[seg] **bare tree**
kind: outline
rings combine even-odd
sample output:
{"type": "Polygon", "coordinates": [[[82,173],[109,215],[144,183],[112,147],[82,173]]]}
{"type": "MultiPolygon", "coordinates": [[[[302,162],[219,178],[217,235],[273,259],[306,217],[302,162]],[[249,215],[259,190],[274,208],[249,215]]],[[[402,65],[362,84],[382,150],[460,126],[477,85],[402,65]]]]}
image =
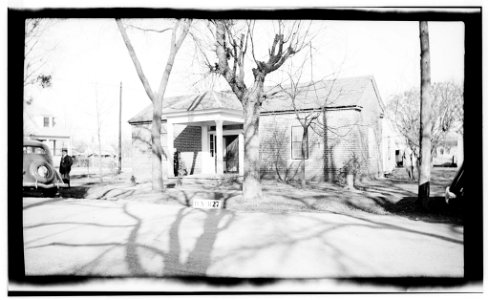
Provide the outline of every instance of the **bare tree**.
{"type": "Polygon", "coordinates": [[[462,86],[453,82],[442,82],[433,84],[433,91],[435,98],[435,104],[434,106],[436,113],[435,127],[437,131],[444,133],[449,131],[453,131],[463,135],[463,120],[464,116],[463,105],[464,105],[463,90],[462,86]]]}
{"type": "Polygon", "coordinates": [[[242,104],[244,113],[244,170],[243,193],[244,199],[251,201],[256,205],[262,197],[262,191],[260,181],[260,160],[259,149],[260,145],[258,133],[260,109],[264,100],[264,83],[267,75],[277,70],[292,56],[298,52],[306,45],[310,26],[306,26],[300,21],[277,21],[275,28],[276,30],[274,37],[265,60],[261,60],[256,57],[254,38],[255,21],[246,21],[245,26],[240,27],[237,21],[231,20],[214,20],[215,28],[216,50],[218,61],[212,69],[223,76],[236,96],[242,104]],[[245,82],[245,58],[249,49],[251,45],[251,52],[254,63],[252,71],[254,78],[252,86],[247,86],[245,82]]]}
{"type": "MultiPolygon", "coordinates": [[[[323,138],[324,146],[327,146],[327,135],[328,131],[338,135],[338,128],[327,126],[326,108],[337,99],[342,93],[341,88],[336,90],[334,95],[333,91],[336,87],[335,83],[340,72],[339,70],[323,77],[323,78],[316,82],[314,81],[312,43],[309,43],[309,57],[306,57],[301,65],[293,71],[292,67],[287,73],[288,80],[287,84],[278,84],[278,94],[284,94],[289,101],[296,117],[302,128],[301,151],[301,186],[306,186],[306,161],[308,158],[310,140],[308,135],[312,132],[323,138]],[[309,60],[311,75],[310,74],[311,81],[307,83],[301,83],[302,78],[305,67],[306,60],[309,60]],[[304,104],[308,105],[308,109],[304,109],[304,104]],[[306,98],[308,103],[303,103],[306,98]],[[298,103],[298,98],[302,98],[298,103]]],[[[326,166],[328,157],[324,155],[325,164],[326,166]]],[[[326,181],[326,176],[323,177],[326,181]]]]}
{"type": "MultiPolygon", "coordinates": [[[[35,18],[33,19],[26,19],[25,24],[24,62],[24,89],[37,85],[43,88],[51,86],[52,82],[52,75],[43,70],[47,62],[47,54],[49,51],[40,47],[41,38],[45,32],[53,23],[52,20],[35,18]]],[[[29,104],[33,101],[29,96],[25,95],[25,103],[29,104]]]]}
{"type": "Polygon", "coordinates": [[[163,100],[168,82],[175,60],[177,54],[190,28],[191,20],[177,20],[173,28],[161,30],[157,32],[162,32],[171,31],[170,52],[164,70],[157,93],[153,91],[144,73],[141,65],[124,26],[120,19],[116,19],[117,25],[135,67],[137,73],[149,98],[153,104],[153,112],[151,136],[152,136],[153,169],[152,174],[152,186],[153,190],[164,190],[165,186],[163,180],[162,157],[164,154],[168,160],[171,157],[171,153],[164,153],[161,143],[161,132],[163,100]]]}
{"type": "MultiPolygon", "coordinates": [[[[431,134],[431,151],[433,155],[437,147],[444,144],[447,132],[455,132],[463,135],[463,90],[460,85],[452,82],[441,82],[432,84],[433,101],[432,104],[433,116],[432,120],[433,124],[431,134]]],[[[413,88],[400,94],[393,96],[387,107],[387,116],[394,125],[397,130],[405,139],[409,148],[415,153],[418,153],[420,148],[420,104],[419,106],[420,93],[418,88],[413,88]]]]}
{"type": "Polygon", "coordinates": [[[302,128],[301,149],[301,161],[300,166],[301,169],[300,178],[302,188],[306,185],[306,160],[308,159],[309,147],[309,128],[321,115],[321,110],[304,110],[303,106],[299,103],[297,103],[298,97],[302,96],[302,94],[312,94],[309,92],[314,91],[312,98],[316,97],[317,107],[325,107],[317,97],[316,85],[314,81],[305,85],[300,83],[302,77],[304,64],[303,64],[295,73],[291,72],[287,74],[289,78],[288,84],[279,84],[279,94],[284,94],[287,100],[289,100],[295,115],[295,116],[302,128]]]}
{"type": "Polygon", "coordinates": [[[430,191],[431,158],[433,118],[433,112],[432,108],[433,102],[433,96],[431,82],[430,56],[428,21],[420,21],[419,25],[420,35],[420,39],[421,57],[420,61],[421,77],[420,100],[420,139],[420,161],[418,185],[418,204],[422,204],[426,209],[429,201],[430,191]]]}

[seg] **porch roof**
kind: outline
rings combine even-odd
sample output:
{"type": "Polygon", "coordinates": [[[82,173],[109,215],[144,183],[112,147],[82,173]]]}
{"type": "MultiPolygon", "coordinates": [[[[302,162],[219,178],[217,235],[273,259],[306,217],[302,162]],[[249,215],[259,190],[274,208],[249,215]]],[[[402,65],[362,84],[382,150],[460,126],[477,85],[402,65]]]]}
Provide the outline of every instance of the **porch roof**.
{"type": "MultiPolygon", "coordinates": [[[[236,96],[231,92],[223,92],[209,91],[201,94],[187,95],[165,98],[162,111],[162,118],[165,119],[171,115],[179,116],[183,113],[187,114],[200,115],[206,112],[213,113],[220,111],[233,112],[242,115],[242,105],[236,96]]],[[[128,121],[128,123],[134,123],[147,122],[152,120],[152,105],[151,104],[128,121]]]]}

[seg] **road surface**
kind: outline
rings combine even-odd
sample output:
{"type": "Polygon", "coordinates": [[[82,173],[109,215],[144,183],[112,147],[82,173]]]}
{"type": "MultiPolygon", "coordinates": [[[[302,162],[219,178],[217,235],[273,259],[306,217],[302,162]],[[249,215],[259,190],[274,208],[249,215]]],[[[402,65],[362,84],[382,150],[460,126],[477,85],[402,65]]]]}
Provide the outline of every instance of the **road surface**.
{"type": "Polygon", "coordinates": [[[424,222],[391,215],[376,215],[363,212],[354,213],[304,212],[281,213],[244,212],[225,210],[203,210],[174,205],[123,200],[111,201],[104,200],[49,198],[27,198],[23,200],[25,266],[27,275],[154,276],[184,276],[188,275],[209,276],[296,278],[432,276],[439,277],[463,277],[463,227],[458,225],[424,222]]]}

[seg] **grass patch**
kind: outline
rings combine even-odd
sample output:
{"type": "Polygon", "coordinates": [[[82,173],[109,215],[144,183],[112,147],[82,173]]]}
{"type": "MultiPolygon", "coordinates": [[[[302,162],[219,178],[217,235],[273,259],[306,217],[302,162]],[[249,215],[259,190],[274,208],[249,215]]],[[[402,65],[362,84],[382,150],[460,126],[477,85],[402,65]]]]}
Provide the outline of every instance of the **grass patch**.
{"type": "MultiPolygon", "coordinates": [[[[225,181],[202,180],[193,182],[186,182],[180,185],[167,181],[169,187],[163,192],[152,191],[150,182],[135,185],[125,182],[117,181],[110,185],[105,183],[92,187],[88,192],[88,197],[93,199],[145,201],[155,203],[177,205],[191,207],[193,199],[212,199],[223,200],[225,209],[241,211],[284,213],[302,211],[321,211],[345,214],[352,214],[367,213],[381,215],[397,215],[419,220],[454,223],[461,223],[461,210],[448,207],[439,195],[434,194],[432,211],[425,211],[416,205],[417,182],[409,180],[404,169],[396,169],[392,176],[386,179],[378,180],[368,180],[358,184],[355,189],[350,189],[326,182],[312,183],[303,188],[280,182],[269,180],[262,180],[263,198],[257,206],[243,200],[240,182],[235,180],[225,181]]],[[[432,175],[432,190],[444,190],[456,173],[456,169],[450,168],[434,168],[432,175]]]]}

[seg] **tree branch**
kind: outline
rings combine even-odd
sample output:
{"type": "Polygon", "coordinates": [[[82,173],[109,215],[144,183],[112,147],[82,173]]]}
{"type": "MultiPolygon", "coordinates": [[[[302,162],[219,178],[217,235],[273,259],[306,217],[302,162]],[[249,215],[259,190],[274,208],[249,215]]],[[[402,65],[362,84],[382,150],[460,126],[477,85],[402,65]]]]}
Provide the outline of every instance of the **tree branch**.
{"type": "Polygon", "coordinates": [[[241,100],[245,90],[247,89],[244,83],[244,70],[242,73],[240,70],[240,75],[239,80],[236,80],[238,54],[234,58],[234,67],[232,72],[230,68],[228,62],[228,54],[231,50],[227,47],[226,40],[226,36],[230,29],[227,26],[223,20],[216,20],[216,52],[218,59],[217,71],[224,77],[237,97],[241,100]]]}
{"type": "Polygon", "coordinates": [[[156,29],[144,28],[136,25],[130,24],[126,24],[126,26],[131,28],[146,32],[157,33],[164,33],[164,32],[172,30],[172,28],[156,29]]]}
{"type": "Polygon", "coordinates": [[[121,19],[116,19],[116,22],[124,42],[135,67],[138,75],[148,96],[153,103],[156,96],[155,95],[142,69],[141,65],[134,49],[128,36],[123,24],[122,23],[121,19]]]}

